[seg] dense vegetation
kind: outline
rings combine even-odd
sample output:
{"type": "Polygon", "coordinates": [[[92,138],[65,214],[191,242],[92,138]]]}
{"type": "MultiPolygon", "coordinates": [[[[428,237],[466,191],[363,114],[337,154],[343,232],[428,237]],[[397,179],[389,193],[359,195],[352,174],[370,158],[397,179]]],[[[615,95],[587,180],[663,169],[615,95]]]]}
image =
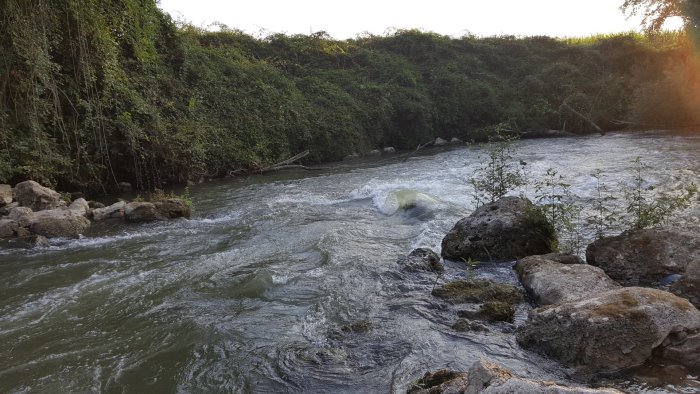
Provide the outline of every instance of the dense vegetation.
{"type": "Polygon", "coordinates": [[[700,124],[700,84],[692,46],[682,33],[627,34],[580,39],[560,40],[544,37],[451,37],[413,30],[339,41],[321,32],[309,35],[254,37],[223,27],[218,33],[175,23],[150,0],[97,1],[79,0],[3,0],[0,16],[0,182],[15,182],[29,178],[67,190],[109,190],[123,180],[145,190],[202,176],[218,176],[263,165],[309,149],[308,162],[332,161],[380,147],[413,148],[436,137],[484,140],[497,123],[518,131],[549,129],[588,132],[590,125],[561,106],[565,102],[606,129],[620,128],[613,120],[628,120],[640,125],[688,126],[700,124]]]}

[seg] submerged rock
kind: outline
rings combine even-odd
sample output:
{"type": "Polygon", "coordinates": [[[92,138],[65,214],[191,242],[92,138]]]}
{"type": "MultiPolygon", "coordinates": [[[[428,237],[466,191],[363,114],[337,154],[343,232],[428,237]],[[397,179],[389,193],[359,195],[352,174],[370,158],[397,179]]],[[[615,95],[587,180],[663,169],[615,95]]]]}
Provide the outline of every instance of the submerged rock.
{"type": "Polygon", "coordinates": [[[686,300],[664,291],[646,288],[630,287],[605,292],[589,299],[565,302],[537,309],[531,312],[526,323],[518,329],[517,340],[524,347],[537,350],[570,367],[575,367],[584,372],[612,372],[642,364],[654,354],[668,362],[694,367],[699,367],[698,358],[700,354],[700,339],[697,334],[700,329],[700,312],[686,300]]]}
{"type": "Polygon", "coordinates": [[[613,279],[624,285],[650,285],[656,283],[671,274],[682,274],[691,261],[700,260],[700,237],[690,232],[678,230],[660,229],[642,229],[628,231],[617,236],[602,238],[589,245],[586,251],[586,258],[588,263],[601,268],[613,279]]]}
{"type": "Polygon", "coordinates": [[[494,301],[498,301],[513,304],[523,302],[524,298],[522,292],[516,287],[511,285],[499,283],[490,280],[477,279],[473,280],[469,280],[450,282],[432,290],[432,295],[454,303],[468,303],[473,302],[480,303],[494,301]]]}
{"type": "Polygon", "coordinates": [[[403,271],[415,272],[424,271],[435,273],[440,273],[444,271],[444,268],[440,261],[440,257],[433,250],[426,248],[419,248],[412,251],[409,255],[399,258],[397,263],[403,271]]]}
{"type": "Polygon", "coordinates": [[[483,332],[488,332],[490,331],[484,324],[464,318],[462,318],[456,321],[451,327],[456,331],[464,332],[468,331],[483,332]]]}
{"type": "Polygon", "coordinates": [[[494,321],[513,322],[513,318],[515,313],[515,309],[510,303],[499,301],[488,301],[481,305],[478,311],[459,311],[458,316],[465,318],[484,320],[494,322],[494,321]]]}
{"type": "Polygon", "coordinates": [[[373,326],[372,322],[368,320],[358,320],[342,327],[341,326],[341,331],[348,333],[365,333],[371,330],[373,326]]]}
{"type": "Polygon", "coordinates": [[[39,211],[63,207],[67,204],[61,199],[61,195],[57,192],[49,188],[45,187],[34,181],[25,181],[15,185],[14,192],[15,200],[23,207],[27,207],[35,211],[39,211]]]}
{"type": "Polygon", "coordinates": [[[447,259],[472,259],[482,261],[488,261],[514,259],[527,256],[550,253],[556,242],[556,236],[553,228],[535,208],[529,200],[517,197],[505,197],[495,202],[484,205],[475,210],[470,216],[459,221],[442,240],[442,256],[447,259]]]}
{"type": "Polygon", "coordinates": [[[407,394],[454,394],[465,393],[468,382],[468,377],[466,373],[458,372],[443,369],[433,372],[427,372],[422,378],[415,381],[407,391],[407,394]]]}
{"type": "Polygon", "coordinates": [[[546,305],[575,300],[597,295],[603,292],[620,288],[621,286],[608,277],[602,269],[584,264],[564,264],[547,259],[546,256],[530,256],[518,261],[515,268],[522,285],[538,305],[546,305]]]}

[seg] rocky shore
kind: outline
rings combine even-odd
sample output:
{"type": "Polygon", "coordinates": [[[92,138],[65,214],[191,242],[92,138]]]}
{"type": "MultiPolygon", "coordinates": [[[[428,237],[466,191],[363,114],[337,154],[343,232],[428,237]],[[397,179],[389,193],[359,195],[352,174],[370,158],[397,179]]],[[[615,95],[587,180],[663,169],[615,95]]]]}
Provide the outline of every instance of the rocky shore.
{"type": "MultiPolygon", "coordinates": [[[[599,239],[587,247],[586,262],[577,256],[553,253],[556,238],[550,224],[533,213],[531,201],[516,197],[506,197],[493,203],[484,205],[455,225],[442,241],[442,257],[447,260],[478,261],[483,265],[512,260],[520,286],[477,278],[445,283],[432,289],[432,295],[455,305],[465,305],[466,310],[457,310],[453,327],[455,331],[489,331],[485,323],[497,321],[513,322],[513,311],[524,302],[529,302],[531,309],[527,317],[513,326],[513,334],[521,347],[556,361],[572,372],[576,382],[543,382],[515,376],[503,367],[486,360],[477,361],[468,371],[439,370],[427,373],[408,388],[408,393],[615,393],[614,389],[581,387],[601,374],[621,372],[651,362],[696,371],[700,369],[700,313],[697,308],[700,300],[700,236],[688,230],[656,229],[632,230],[613,237],[599,239]]],[[[405,270],[441,273],[444,267],[435,253],[427,249],[421,249],[398,261],[405,270]]]]}
{"type": "Polygon", "coordinates": [[[120,201],[106,207],[100,203],[79,198],[69,201],[64,200],[61,194],[34,181],[25,181],[13,186],[0,184],[0,239],[14,243],[33,246],[48,246],[48,238],[78,238],[88,229],[93,222],[112,220],[134,223],[181,218],[189,218],[190,208],[186,201],[179,198],[162,198],[152,202],[136,201],[120,201]]]}

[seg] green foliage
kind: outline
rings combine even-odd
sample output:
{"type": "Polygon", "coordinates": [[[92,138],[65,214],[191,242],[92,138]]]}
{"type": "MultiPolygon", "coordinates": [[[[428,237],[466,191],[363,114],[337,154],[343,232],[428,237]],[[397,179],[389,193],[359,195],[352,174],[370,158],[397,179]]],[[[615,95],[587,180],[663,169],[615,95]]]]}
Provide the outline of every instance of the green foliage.
{"type": "Polygon", "coordinates": [[[607,186],[603,183],[604,175],[599,168],[590,175],[596,179],[596,185],[595,194],[593,200],[593,214],[588,217],[588,222],[593,225],[595,239],[603,238],[606,234],[617,228],[617,226],[621,219],[620,215],[610,206],[612,202],[616,200],[607,186]]]}
{"type": "Polygon", "coordinates": [[[627,223],[628,227],[638,229],[650,227],[658,225],[662,223],[675,211],[689,207],[692,200],[698,193],[698,188],[696,184],[691,184],[680,190],[670,193],[665,193],[658,197],[654,198],[649,196],[650,192],[654,190],[654,186],[648,184],[647,180],[644,178],[644,174],[650,167],[642,162],[639,156],[633,162],[634,177],[631,184],[625,189],[624,194],[626,205],[626,211],[628,215],[627,223]]]}
{"type": "Polygon", "coordinates": [[[495,126],[492,141],[486,145],[486,152],[487,156],[480,166],[478,166],[470,180],[470,182],[474,189],[474,197],[478,205],[485,203],[491,203],[503,197],[510,192],[525,184],[522,169],[514,162],[513,155],[515,137],[507,135],[510,130],[506,124],[500,124],[495,126]]]}
{"type": "Polygon", "coordinates": [[[544,178],[534,184],[535,196],[535,201],[537,208],[553,227],[559,241],[556,249],[562,252],[573,253],[579,253],[583,245],[583,238],[579,226],[579,218],[582,208],[576,201],[575,197],[571,191],[571,187],[559,173],[553,167],[546,170],[544,178]]]}
{"type": "MultiPolygon", "coordinates": [[[[217,33],[188,25],[177,25],[150,0],[127,0],[118,2],[6,0],[0,13],[0,182],[13,183],[30,178],[55,187],[103,192],[117,187],[118,181],[128,181],[141,190],[150,190],[204,176],[220,176],[273,163],[307,149],[312,152],[305,160],[313,164],[388,146],[411,149],[437,137],[479,141],[492,141],[505,121],[514,132],[548,129],[588,132],[590,126],[573,115],[559,110],[563,100],[605,128],[616,127],[607,120],[624,118],[647,123],[672,122],[673,126],[698,123],[698,79],[690,41],[679,33],[628,34],[573,40],[558,40],[545,37],[454,38],[416,30],[400,30],[385,36],[366,36],[339,42],[323,32],[290,36],[279,34],[258,38],[221,25],[217,33]]],[[[486,202],[521,182],[504,167],[500,185],[487,192],[486,202]]]]}
{"type": "Polygon", "coordinates": [[[467,270],[467,275],[466,279],[469,280],[471,279],[474,273],[475,267],[477,266],[478,262],[474,260],[471,257],[467,259],[463,258],[462,258],[467,270]]]}

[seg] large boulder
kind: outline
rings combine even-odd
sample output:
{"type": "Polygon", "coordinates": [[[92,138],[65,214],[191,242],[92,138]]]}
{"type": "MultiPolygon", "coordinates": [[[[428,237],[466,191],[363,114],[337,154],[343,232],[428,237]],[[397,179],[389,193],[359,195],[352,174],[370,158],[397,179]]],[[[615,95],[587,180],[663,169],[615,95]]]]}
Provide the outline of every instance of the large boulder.
{"type": "Polygon", "coordinates": [[[176,198],[170,198],[159,201],[153,202],[133,202],[127,203],[124,207],[124,216],[127,222],[146,222],[158,220],[164,220],[184,217],[189,219],[190,213],[190,208],[183,200],[176,198]]]}
{"type": "Polygon", "coordinates": [[[640,365],[654,354],[665,362],[685,365],[693,368],[700,367],[700,312],[686,300],[661,290],[636,287],[630,287],[604,292],[595,297],[577,301],[571,301],[539,308],[531,312],[526,323],[518,329],[517,340],[523,347],[537,350],[570,367],[577,368],[584,373],[611,372],[640,365]]]}
{"type": "Polygon", "coordinates": [[[700,259],[700,237],[691,232],[679,230],[661,229],[639,229],[629,231],[617,236],[602,238],[589,245],[586,251],[586,259],[589,264],[602,268],[612,279],[629,286],[654,284],[671,274],[682,274],[690,262],[700,259]]]}
{"type": "Polygon", "coordinates": [[[408,394],[498,394],[506,393],[515,394],[621,394],[623,393],[614,389],[602,388],[570,387],[547,381],[541,381],[519,377],[499,364],[486,360],[479,360],[472,365],[467,373],[444,370],[426,373],[422,378],[415,381],[407,391],[408,394]]]}
{"type": "Polygon", "coordinates": [[[681,297],[689,300],[696,308],[700,308],[700,260],[695,260],[690,263],[682,277],[671,285],[669,291],[681,297]]]}
{"type": "Polygon", "coordinates": [[[419,248],[412,251],[409,255],[400,257],[397,261],[397,263],[402,270],[410,272],[420,272],[422,271],[436,273],[440,273],[444,271],[444,268],[440,261],[440,256],[432,250],[427,248],[419,248]]]}
{"type": "Polygon", "coordinates": [[[35,212],[29,227],[30,231],[34,234],[43,236],[49,238],[76,238],[86,230],[90,226],[90,221],[84,216],[69,209],[54,209],[35,212]]]}
{"type": "Polygon", "coordinates": [[[126,221],[131,222],[146,222],[158,220],[163,220],[167,219],[156,209],[156,204],[149,202],[130,202],[124,206],[124,213],[126,221]]]}
{"type": "Polygon", "coordinates": [[[83,198],[79,198],[75,200],[68,206],[68,209],[74,213],[75,214],[82,216],[87,216],[90,210],[90,208],[88,202],[83,198]]]}
{"type": "Polygon", "coordinates": [[[505,197],[495,202],[484,205],[475,210],[470,216],[459,221],[442,240],[442,257],[453,260],[468,259],[484,261],[515,259],[527,256],[550,253],[556,244],[556,236],[553,228],[529,200],[517,197],[505,197]]]}
{"type": "Polygon", "coordinates": [[[584,264],[564,264],[548,259],[544,256],[531,256],[518,261],[515,268],[522,285],[538,305],[547,305],[576,300],[595,295],[603,292],[620,288],[621,286],[608,277],[602,269],[584,264]]]}
{"type": "Polygon", "coordinates": [[[12,188],[10,185],[4,184],[0,184],[0,207],[5,206],[12,203],[13,199],[13,193],[12,188]]]}
{"type": "Polygon", "coordinates": [[[17,222],[20,227],[28,227],[31,223],[34,217],[34,213],[31,208],[25,207],[16,207],[11,209],[8,215],[8,218],[17,222]]]}
{"type": "Polygon", "coordinates": [[[19,204],[21,206],[30,208],[35,211],[47,210],[63,207],[67,204],[61,199],[61,195],[57,192],[49,188],[45,187],[34,181],[26,181],[16,184],[14,190],[14,195],[15,199],[19,204]]]}
{"type": "Polygon", "coordinates": [[[93,221],[101,221],[109,219],[124,219],[124,214],[126,202],[120,201],[107,207],[100,208],[96,208],[92,210],[92,217],[93,221]]]}
{"type": "Polygon", "coordinates": [[[157,211],[159,215],[167,219],[183,218],[189,218],[190,214],[190,209],[188,205],[181,199],[177,198],[169,198],[164,200],[155,202],[154,204],[157,211]]]}

